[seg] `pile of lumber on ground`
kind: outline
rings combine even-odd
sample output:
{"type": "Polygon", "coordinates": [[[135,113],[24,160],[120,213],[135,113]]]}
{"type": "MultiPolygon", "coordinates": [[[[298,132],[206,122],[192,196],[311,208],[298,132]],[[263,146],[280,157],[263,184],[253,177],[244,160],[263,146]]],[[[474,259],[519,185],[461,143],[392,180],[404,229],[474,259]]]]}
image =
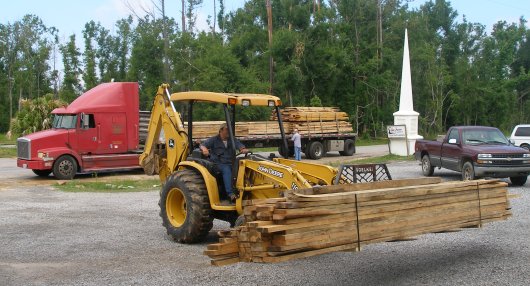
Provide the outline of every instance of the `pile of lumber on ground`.
{"type": "Polygon", "coordinates": [[[265,263],[280,262],[332,252],[360,250],[362,246],[374,243],[408,239],[422,234],[456,230],[468,227],[479,227],[485,223],[504,220],[511,216],[506,188],[507,184],[496,180],[487,180],[447,182],[441,183],[439,178],[421,178],[346,185],[315,187],[311,189],[286,191],[283,198],[244,201],[244,212],[247,222],[242,226],[220,233],[220,243],[210,244],[204,253],[212,259],[211,263],[218,266],[239,262],[261,262],[265,263]]]}

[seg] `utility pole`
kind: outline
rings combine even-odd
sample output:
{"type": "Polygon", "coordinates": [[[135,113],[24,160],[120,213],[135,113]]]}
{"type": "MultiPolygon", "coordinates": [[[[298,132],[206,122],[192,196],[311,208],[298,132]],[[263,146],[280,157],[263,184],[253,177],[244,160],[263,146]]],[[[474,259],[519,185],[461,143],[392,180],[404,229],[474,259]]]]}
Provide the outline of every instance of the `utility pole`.
{"type": "Polygon", "coordinates": [[[273,95],[273,66],[272,45],[272,9],[271,2],[270,0],[266,0],[267,13],[268,19],[268,29],[269,49],[269,79],[270,83],[269,90],[269,94],[273,95]]]}
{"type": "Polygon", "coordinates": [[[13,117],[13,111],[12,107],[13,101],[13,97],[12,93],[14,77],[10,77],[8,78],[9,82],[9,90],[10,108],[10,121],[13,117]]]}
{"type": "Polygon", "coordinates": [[[169,41],[167,27],[167,18],[165,12],[165,0],[161,0],[162,19],[163,23],[163,28],[164,48],[164,79],[166,83],[169,83],[169,63],[168,59],[169,47],[169,41]]]}
{"type": "Polygon", "coordinates": [[[382,0],[377,0],[377,29],[376,27],[377,33],[377,45],[378,59],[380,60],[380,64],[382,61],[383,55],[382,53],[383,43],[382,16],[382,0]]]}
{"type": "Polygon", "coordinates": [[[182,0],[182,32],[184,33],[186,31],[185,18],[185,0],[182,0]]]}

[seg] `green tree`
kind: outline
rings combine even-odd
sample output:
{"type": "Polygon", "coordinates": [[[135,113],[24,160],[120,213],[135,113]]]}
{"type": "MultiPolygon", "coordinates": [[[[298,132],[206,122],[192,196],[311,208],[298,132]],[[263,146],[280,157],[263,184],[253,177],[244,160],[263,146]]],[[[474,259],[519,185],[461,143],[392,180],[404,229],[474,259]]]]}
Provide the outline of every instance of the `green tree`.
{"type": "Polygon", "coordinates": [[[66,105],[65,102],[53,98],[54,94],[45,94],[47,95],[31,100],[21,100],[21,108],[16,117],[12,121],[12,131],[14,135],[19,136],[51,128],[53,117],[52,113],[53,109],[66,105]]]}
{"type": "Polygon", "coordinates": [[[84,83],[86,89],[90,89],[94,87],[98,84],[98,80],[96,72],[96,50],[94,46],[98,32],[99,24],[97,24],[93,21],[89,21],[91,22],[86,23],[83,32],[82,30],[85,45],[85,49],[83,55],[83,60],[84,66],[82,75],[84,83]]]}
{"type": "Polygon", "coordinates": [[[75,43],[75,34],[72,34],[69,38],[68,42],[60,47],[62,55],[64,69],[63,80],[59,94],[60,99],[66,102],[71,102],[80,94],[81,90],[81,85],[79,79],[80,74],[81,76],[81,71],[79,58],[81,54],[75,43]]]}

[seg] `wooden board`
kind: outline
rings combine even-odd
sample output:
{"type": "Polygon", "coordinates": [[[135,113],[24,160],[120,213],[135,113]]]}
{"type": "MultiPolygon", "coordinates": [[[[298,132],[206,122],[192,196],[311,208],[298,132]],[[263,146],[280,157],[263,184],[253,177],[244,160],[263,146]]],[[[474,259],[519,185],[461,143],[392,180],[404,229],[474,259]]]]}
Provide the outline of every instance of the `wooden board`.
{"type": "Polygon", "coordinates": [[[337,251],[356,251],[369,244],[406,239],[413,239],[422,234],[473,227],[479,227],[486,223],[505,220],[511,216],[506,183],[495,180],[484,180],[461,182],[440,182],[439,178],[423,178],[350,185],[331,186],[285,192],[285,199],[244,201],[244,213],[260,219],[246,222],[245,225],[223,233],[219,243],[209,245],[205,254],[212,258],[212,265],[223,265],[240,261],[266,263],[287,261],[337,251]]]}

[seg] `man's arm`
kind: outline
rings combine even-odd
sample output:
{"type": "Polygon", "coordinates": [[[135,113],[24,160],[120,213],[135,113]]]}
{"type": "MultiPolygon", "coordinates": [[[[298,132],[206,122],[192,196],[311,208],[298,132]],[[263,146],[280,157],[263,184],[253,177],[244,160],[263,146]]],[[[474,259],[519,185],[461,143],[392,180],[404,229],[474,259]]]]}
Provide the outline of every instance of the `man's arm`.
{"type": "Polygon", "coordinates": [[[209,154],[210,154],[208,149],[212,149],[213,147],[214,137],[211,137],[204,141],[199,147],[200,148],[203,155],[205,156],[209,156],[209,154]]]}
{"type": "Polygon", "coordinates": [[[235,139],[235,141],[236,149],[240,151],[240,153],[245,154],[249,152],[249,151],[239,140],[235,139]]]}

